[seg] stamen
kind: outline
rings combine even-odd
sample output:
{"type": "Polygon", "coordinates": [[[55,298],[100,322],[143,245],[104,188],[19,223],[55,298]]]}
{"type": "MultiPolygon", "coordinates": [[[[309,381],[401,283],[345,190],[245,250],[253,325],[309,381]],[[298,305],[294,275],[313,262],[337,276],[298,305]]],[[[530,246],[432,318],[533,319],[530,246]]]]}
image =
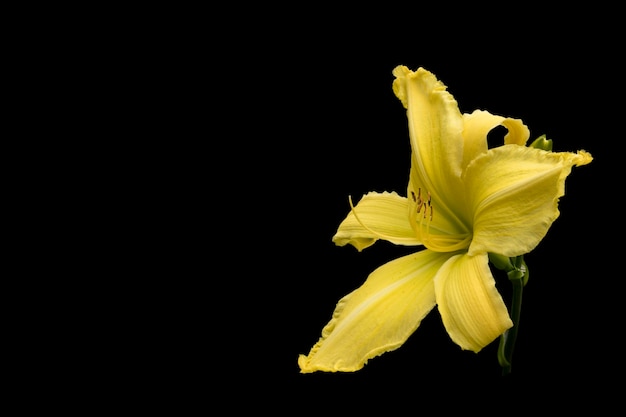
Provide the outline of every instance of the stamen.
{"type": "Polygon", "coordinates": [[[422,206],[424,203],[421,197],[421,188],[418,188],[418,195],[416,200],[417,206],[417,213],[420,213],[422,206]]]}
{"type": "MultiPolygon", "coordinates": [[[[423,218],[425,219],[427,216],[427,207],[430,207],[431,209],[430,220],[432,220],[432,213],[431,196],[429,191],[428,194],[428,198],[424,203],[424,213],[423,218]]],[[[419,210],[418,211],[419,213],[419,210]]]]}
{"type": "Polygon", "coordinates": [[[464,249],[468,247],[472,237],[471,233],[449,234],[436,232],[435,234],[430,234],[430,227],[434,217],[434,204],[430,192],[425,191],[425,200],[421,196],[421,189],[418,188],[417,197],[414,202],[417,204],[416,214],[414,220],[417,224],[418,237],[421,241],[423,245],[432,250],[437,251],[454,251],[464,249]],[[420,213],[422,208],[424,208],[424,214],[420,213]]]}
{"type": "MultiPolygon", "coordinates": [[[[434,208],[432,202],[432,197],[430,192],[426,192],[426,199],[423,199],[421,193],[421,188],[418,188],[418,192],[417,196],[414,200],[417,206],[416,211],[417,214],[422,214],[421,216],[417,216],[416,219],[419,225],[420,236],[422,241],[426,244],[431,243],[429,238],[430,228],[430,223],[432,222],[434,214],[434,208]],[[424,208],[423,215],[421,212],[422,208],[424,208]]],[[[415,194],[411,191],[412,195],[415,194]]]]}

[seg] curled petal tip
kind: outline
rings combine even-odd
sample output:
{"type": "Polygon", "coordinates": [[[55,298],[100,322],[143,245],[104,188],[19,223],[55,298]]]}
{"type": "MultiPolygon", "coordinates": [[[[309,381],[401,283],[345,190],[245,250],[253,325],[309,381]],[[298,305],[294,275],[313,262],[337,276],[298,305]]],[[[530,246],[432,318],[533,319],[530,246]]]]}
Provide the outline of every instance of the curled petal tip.
{"type": "Polygon", "coordinates": [[[593,160],[593,158],[590,153],[584,150],[579,150],[577,153],[577,157],[574,162],[575,166],[580,166],[588,164],[593,160]]]}

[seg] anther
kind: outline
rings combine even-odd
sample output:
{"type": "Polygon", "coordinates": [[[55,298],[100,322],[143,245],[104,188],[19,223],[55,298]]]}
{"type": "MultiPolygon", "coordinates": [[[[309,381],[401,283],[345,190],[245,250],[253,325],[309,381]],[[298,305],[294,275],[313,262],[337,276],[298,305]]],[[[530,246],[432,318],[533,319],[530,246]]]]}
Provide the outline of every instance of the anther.
{"type": "Polygon", "coordinates": [[[424,203],[424,202],[421,197],[421,188],[418,188],[418,194],[416,202],[417,204],[417,213],[420,213],[422,207],[424,203]]]}
{"type": "Polygon", "coordinates": [[[429,218],[432,222],[434,212],[434,208],[432,204],[432,197],[430,193],[431,192],[427,192],[427,197],[424,201],[421,196],[421,188],[418,188],[418,193],[416,197],[414,191],[411,191],[412,199],[416,202],[417,206],[416,213],[421,213],[422,206],[424,208],[423,219],[429,218]],[[429,211],[430,208],[430,213],[429,211]]]}
{"type": "Polygon", "coordinates": [[[428,208],[430,208],[430,220],[432,220],[433,212],[433,208],[431,204],[431,195],[429,191],[428,194],[428,198],[423,203],[425,209],[423,217],[424,219],[428,216],[427,215],[428,208]]]}

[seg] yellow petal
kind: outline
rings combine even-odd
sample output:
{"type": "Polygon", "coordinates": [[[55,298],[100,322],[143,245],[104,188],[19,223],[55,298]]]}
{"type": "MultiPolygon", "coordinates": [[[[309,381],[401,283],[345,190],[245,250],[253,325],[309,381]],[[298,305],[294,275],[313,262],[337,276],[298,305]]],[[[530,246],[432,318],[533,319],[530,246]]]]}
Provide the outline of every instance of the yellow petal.
{"type": "Polygon", "coordinates": [[[497,126],[504,126],[509,131],[504,137],[504,144],[510,144],[525,145],[530,135],[529,129],[521,120],[494,115],[486,111],[481,110],[477,110],[472,113],[463,115],[464,123],[464,129],[463,133],[464,141],[463,166],[466,166],[481,153],[486,152],[488,147],[487,140],[488,133],[497,126]]]}
{"type": "Polygon", "coordinates": [[[422,320],[435,305],[433,278],[440,267],[451,254],[440,254],[425,250],[420,252],[396,259],[380,267],[373,272],[362,286],[346,296],[339,301],[330,322],[324,327],[321,338],[313,347],[308,355],[300,355],[298,361],[302,374],[317,371],[335,372],[339,371],[350,372],[360,370],[369,359],[400,347],[417,328],[422,320]]]}
{"type": "Polygon", "coordinates": [[[434,281],[435,287],[436,299],[443,323],[452,340],[464,349],[478,352],[513,325],[504,302],[495,286],[495,282],[488,265],[488,256],[484,254],[471,257],[465,254],[453,256],[440,269],[434,281]]]}
{"type": "Polygon", "coordinates": [[[411,177],[415,185],[419,184],[422,193],[430,193],[436,203],[435,210],[442,216],[460,233],[466,229],[466,220],[457,215],[462,212],[463,203],[460,198],[454,198],[464,192],[460,180],[462,169],[463,147],[463,118],[454,97],[446,90],[446,86],[427,70],[420,68],[414,72],[403,66],[397,66],[392,73],[396,77],[393,83],[393,91],[407,110],[407,114],[412,156],[411,177]]]}
{"type": "Polygon", "coordinates": [[[470,255],[482,252],[492,252],[507,256],[515,256],[531,252],[543,238],[554,221],[559,215],[558,204],[559,198],[564,195],[565,180],[574,165],[585,165],[593,159],[587,152],[571,153],[566,152],[556,153],[515,145],[506,145],[490,150],[473,161],[466,171],[466,183],[469,196],[469,204],[474,214],[474,235],[469,251],[470,255]]]}
{"type": "Polygon", "coordinates": [[[332,240],[340,247],[350,243],[360,251],[372,245],[379,239],[383,239],[399,245],[421,245],[409,222],[407,198],[399,196],[396,192],[385,192],[381,193],[371,192],[364,196],[342,222],[332,240]]]}

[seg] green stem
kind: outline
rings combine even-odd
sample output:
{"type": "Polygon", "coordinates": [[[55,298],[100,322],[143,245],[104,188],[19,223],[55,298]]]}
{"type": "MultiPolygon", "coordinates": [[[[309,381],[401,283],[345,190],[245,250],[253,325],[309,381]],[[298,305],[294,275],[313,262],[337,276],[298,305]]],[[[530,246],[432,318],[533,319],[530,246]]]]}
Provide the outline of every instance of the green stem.
{"type": "Polygon", "coordinates": [[[512,280],[513,291],[513,295],[511,309],[511,318],[513,322],[513,326],[508,331],[506,341],[504,348],[504,354],[507,359],[508,364],[503,369],[503,375],[508,375],[511,371],[511,364],[513,353],[518,331],[521,311],[523,284],[523,282],[520,278],[512,280]]]}
{"type": "Polygon", "coordinates": [[[511,319],[514,325],[501,336],[498,353],[498,357],[502,370],[502,375],[508,375],[511,371],[511,367],[512,357],[518,331],[521,312],[522,298],[523,289],[525,282],[524,278],[528,276],[526,266],[523,260],[523,256],[514,258],[514,269],[508,272],[508,277],[512,284],[513,291],[510,312],[511,319]]]}

